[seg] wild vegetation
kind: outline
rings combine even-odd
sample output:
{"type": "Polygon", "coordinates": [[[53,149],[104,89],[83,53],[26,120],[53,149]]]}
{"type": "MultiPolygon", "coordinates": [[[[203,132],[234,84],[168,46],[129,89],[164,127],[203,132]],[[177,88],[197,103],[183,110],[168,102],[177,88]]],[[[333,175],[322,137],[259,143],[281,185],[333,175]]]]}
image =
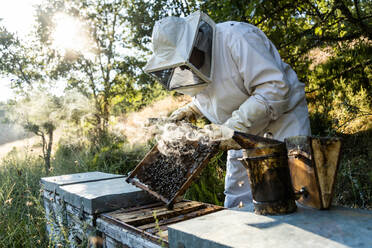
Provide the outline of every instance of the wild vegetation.
{"type": "MultiPolygon", "coordinates": [[[[136,122],[134,116],[156,101],[170,95],[141,70],[150,52],[150,39],[154,21],[168,15],[183,16],[201,8],[217,22],[232,20],[252,23],[264,31],[278,49],[283,59],[295,69],[301,81],[305,83],[313,135],[338,136],[343,138],[343,148],[333,204],[372,209],[372,82],[372,5],[367,0],[317,0],[297,1],[279,0],[221,1],[176,1],[112,0],[108,1],[88,0],[48,0],[37,7],[36,26],[28,40],[21,39],[0,24],[0,75],[9,77],[18,96],[16,101],[9,101],[0,105],[0,127],[16,123],[39,135],[41,144],[45,151],[41,156],[32,152],[32,148],[15,149],[0,160],[0,247],[45,247],[51,245],[45,233],[45,222],[39,183],[40,177],[96,170],[124,174],[130,171],[143,157],[153,143],[151,139],[133,146],[128,135],[143,133],[144,127],[136,122]],[[79,36],[84,37],[83,46],[77,47],[78,39],[58,45],[56,33],[61,18],[81,27],[79,36]],[[65,95],[54,96],[47,92],[61,82],[66,84],[65,95]],[[56,128],[64,133],[58,141],[53,140],[53,133],[56,128]],[[39,91],[43,97],[34,95],[39,91]],[[135,127],[137,132],[128,132],[135,127]]],[[[186,194],[186,198],[222,205],[226,154],[220,152],[210,163],[186,194]]],[[[174,107],[167,107],[162,117],[177,107],[173,101],[174,107]]],[[[156,117],[160,108],[154,107],[150,109],[156,117]]],[[[137,118],[142,123],[145,118],[137,118]]],[[[1,129],[0,138],[5,133],[1,129]]]]}

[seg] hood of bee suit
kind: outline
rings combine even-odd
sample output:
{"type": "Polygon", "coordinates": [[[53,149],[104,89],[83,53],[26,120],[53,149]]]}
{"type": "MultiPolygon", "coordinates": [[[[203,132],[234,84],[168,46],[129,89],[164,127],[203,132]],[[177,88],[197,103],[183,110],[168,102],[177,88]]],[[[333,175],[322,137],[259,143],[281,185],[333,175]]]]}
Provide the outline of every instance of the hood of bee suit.
{"type": "Polygon", "coordinates": [[[203,12],[197,11],[184,18],[171,16],[160,20],[156,22],[153,31],[152,38],[153,54],[144,68],[145,72],[156,78],[167,90],[175,90],[181,92],[194,92],[199,91],[212,82],[213,67],[213,48],[215,32],[215,23],[203,12]],[[196,48],[204,53],[204,64],[198,69],[190,60],[191,52],[196,48]]]}

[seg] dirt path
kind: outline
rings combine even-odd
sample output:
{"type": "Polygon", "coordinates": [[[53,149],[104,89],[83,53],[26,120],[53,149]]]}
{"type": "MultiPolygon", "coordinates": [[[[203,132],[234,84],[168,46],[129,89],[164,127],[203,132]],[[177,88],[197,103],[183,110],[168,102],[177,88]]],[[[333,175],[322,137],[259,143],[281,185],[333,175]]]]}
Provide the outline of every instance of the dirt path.
{"type": "MultiPolygon", "coordinates": [[[[34,136],[32,137],[26,138],[13,141],[3,144],[0,145],[0,162],[12,149],[16,149],[19,151],[23,151],[26,153],[32,153],[38,155],[42,155],[41,142],[41,140],[39,136],[34,136]]],[[[54,147],[56,143],[57,144],[61,136],[61,132],[57,130],[54,135],[54,147]]]]}
{"type": "Polygon", "coordinates": [[[27,138],[10,142],[0,145],[0,160],[5,156],[13,149],[21,150],[23,149],[28,152],[37,153],[41,153],[41,148],[39,144],[40,140],[39,141],[39,137],[33,136],[35,137],[27,138]]]}

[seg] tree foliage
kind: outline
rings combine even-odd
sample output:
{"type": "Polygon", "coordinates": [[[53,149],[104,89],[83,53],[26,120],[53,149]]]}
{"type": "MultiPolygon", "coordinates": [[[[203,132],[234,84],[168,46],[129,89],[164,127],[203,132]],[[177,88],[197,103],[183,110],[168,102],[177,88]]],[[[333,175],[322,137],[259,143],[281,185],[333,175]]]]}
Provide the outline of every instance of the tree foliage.
{"type": "Polygon", "coordinates": [[[20,89],[28,85],[31,89],[37,84],[49,84],[54,85],[61,81],[66,81],[69,88],[76,88],[85,95],[93,99],[96,112],[95,117],[92,121],[95,127],[97,137],[104,136],[107,132],[110,115],[114,113],[119,114],[138,109],[149,103],[155,98],[164,94],[160,86],[140,70],[146,62],[137,58],[141,56],[128,39],[129,35],[127,7],[128,3],[124,1],[111,1],[89,0],[80,1],[68,0],[43,1],[38,7],[37,14],[36,35],[31,42],[26,42],[19,39],[4,28],[0,28],[0,54],[2,58],[0,65],[0,71],[5,75],[14,79],[13,86],[20,89]],[[56,18],[61,13],[76,20],[81,24],[81,36],[86,37],[87,43],[83,50],[55,47],[53,36],[58,24],[56,18]]]}
{"type": "Polygon", "coordinates": [[[42,63],[36,51],[38,49],[37,47],[31,48],[32,41],[30,44],[25,44],[14,34],[10,32],[4,27],[0,25],[0,72],[3,76],[7,76],[11,78],[13,87],[17,87],[20,89],[24,88],[24,86],[30,86],[42,78],[42,63]]]}
{"type": "Polygon", "coordinates": [[[341,0],[337,1],[327,0],[290,1],[286,0],[212,1],[154,1],[132,0],[131,17],[129,21],[132,28],[132,42],[145,52],[148,52],[152,28],[156,20],[168,15],[182,16],[199,9],[203,10],[217,23],[231,20],[235,21],[248,22],[260,28],[277,47],[284,61],[291,65],[297,73],[300,80],[306,84],[306,90],[314,126],[313,132],[320,134],[325,134],[327,130],[347,132],[361,128],[368,129],[372,112],[370,103],[372,99],[371,73],[372,37],[372,6],[369,1],[361,0],[341,0]],[[365,125],[345,129],[353,118],[357,119],[362,118],[365,125]],[[343,114],[335,114],[339,108],[343,108],[343,114]],[[358,102],[351,100],[358,98],[358,102]],[[318,125],[320,119],[322,124],[318,125]]]}
{"type": "Polygon", "coordinates": [[[67,1],[56,0],[54,1],[47,1],[38,7],[38,32],[40,41],[47,46],[52,47],[52,34],[56,24],[53,22],[53,18],[59,13],[64,13],[77,19],[84,25],[85,34],[90,42],[90,47],[85,51],[79,51],[71,49],[63,51],[65,55],[53,57],[55,64],[54,73],[59,76],[67,79],[70,86],[80,89],[84,94],[89,95],[93,98],[96,110],[96,122],[97,131],[102,132],[106,132],[113,103],[114,104],[129,99],[135,99],[139,93],[136,89],[136,62],[130,54],[131,52],[128,48],[126,37],[127,32],[125,24],[125,17],[126,15],[123,1],[67,1]]]}

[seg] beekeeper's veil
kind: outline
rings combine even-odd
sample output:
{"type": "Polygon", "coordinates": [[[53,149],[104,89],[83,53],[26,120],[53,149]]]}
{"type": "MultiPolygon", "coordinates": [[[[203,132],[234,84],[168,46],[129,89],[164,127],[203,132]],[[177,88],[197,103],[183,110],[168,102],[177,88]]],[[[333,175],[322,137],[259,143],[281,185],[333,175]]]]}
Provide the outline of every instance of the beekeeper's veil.
{"type": "Polygon", "coordinates": [[[155,77],[168,90],[176,90],[185,94],[194,95],[202,90],[211,80],[213,69],[213,43],[215,32],[215,23],[204,13],[197,11],[185,18],[177,17],[167,17],[156,22],[154,27],[152,36],[153,54],[143,70],[155,77]],[[190,55],[199,54],[194,51],[198,51],[204,59],[201,64],[196,63],[194,58],[190,62],[190,55]]]}

